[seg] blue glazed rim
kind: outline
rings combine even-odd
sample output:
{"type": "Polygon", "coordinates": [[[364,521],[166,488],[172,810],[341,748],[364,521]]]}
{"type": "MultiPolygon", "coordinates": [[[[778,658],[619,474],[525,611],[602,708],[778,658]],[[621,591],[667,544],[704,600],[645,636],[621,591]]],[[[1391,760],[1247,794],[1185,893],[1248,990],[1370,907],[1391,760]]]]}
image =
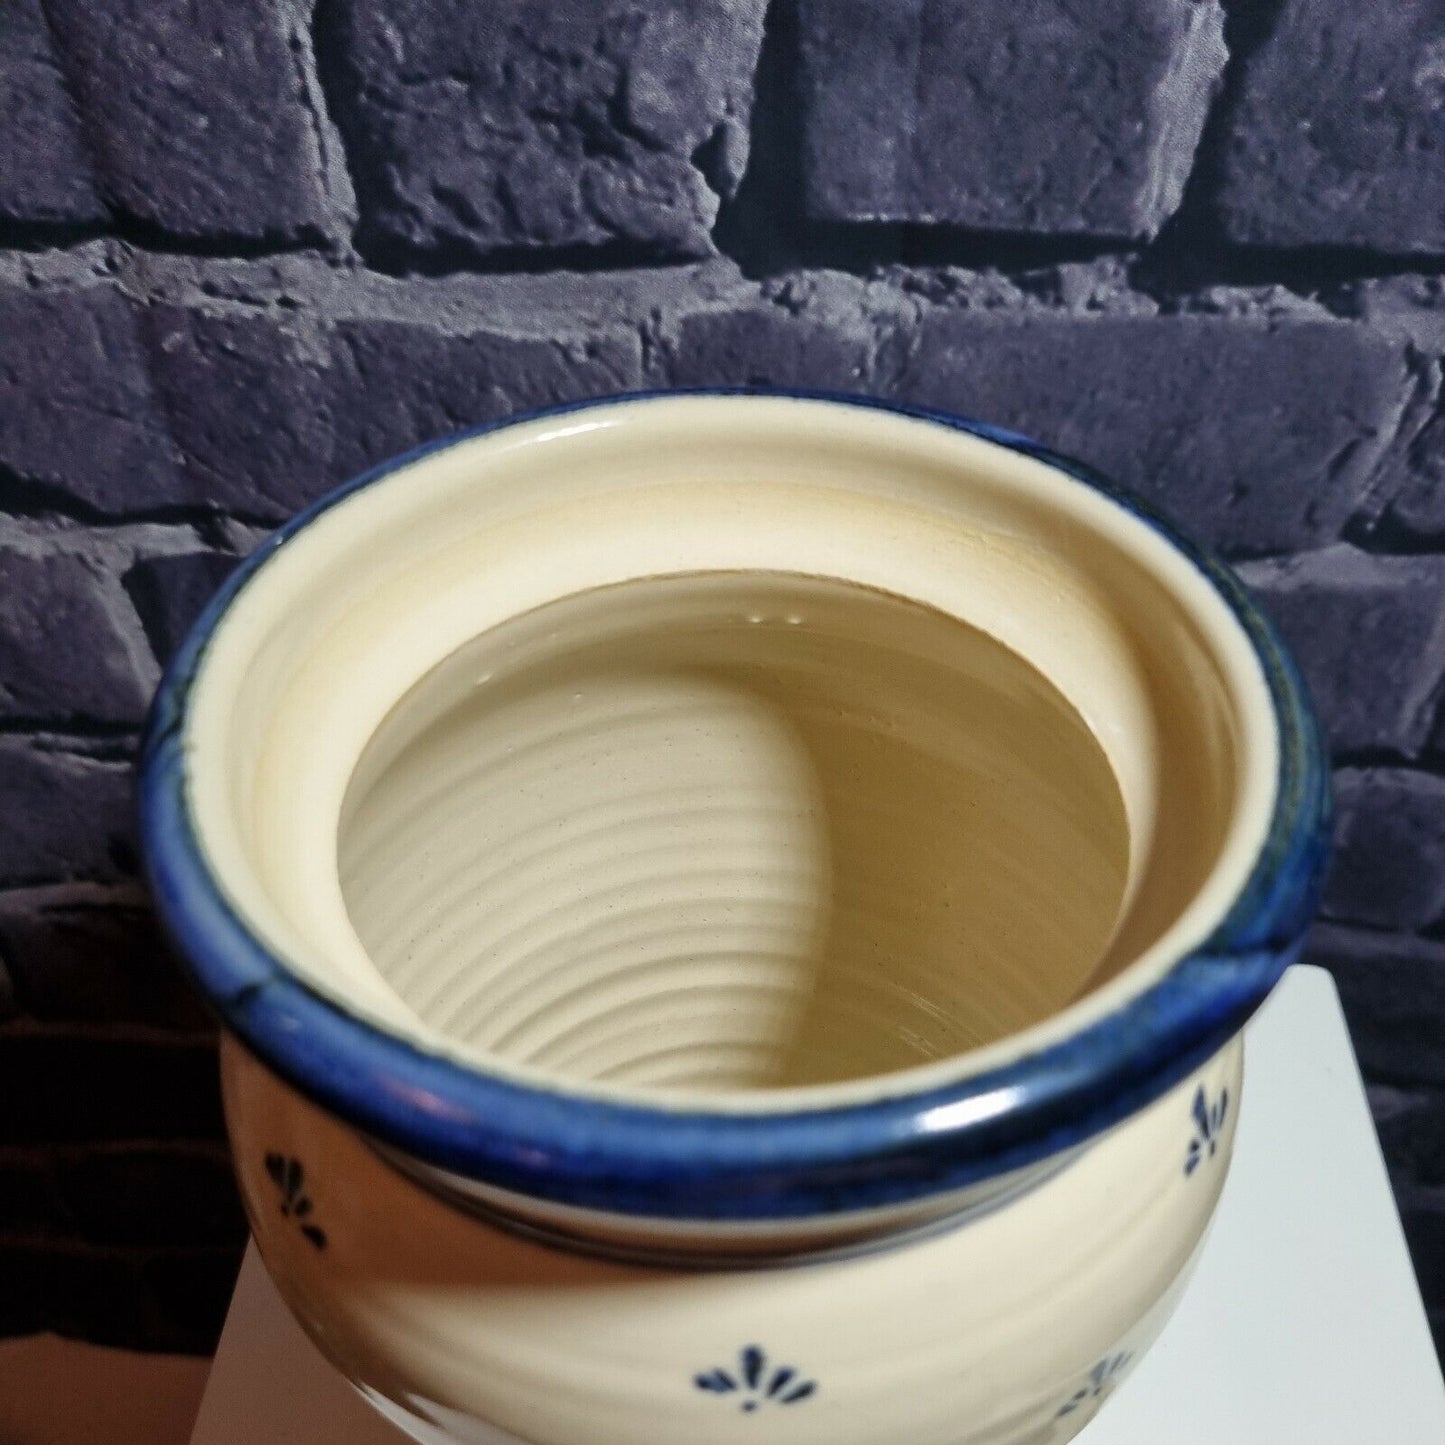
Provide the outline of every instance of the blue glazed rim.
{"type": "Polygon", "coordinates": [[[1241,1028],[1295,957],[1317,902],[1330,841],[1331,808],[1325,752],[1301,677],[1275,631],[1227,566],[1184,536],[1151,508],[1090,468],[1010,431],[933,410],[829,391],[745,387],[626,393],[522,414],[421,446],[346,483],[299,514],[242,564],[208,605],[166,671],[147,720],[139,773],[140,831],[146,869],[159,912],[195,982],[228,1029],[279,1076],[338,1118],[426,1164],[541,1200],[644,1217],[701,1220],[785,1219],[881,1207],[959,1189],[1034,1163],[1080,1144],[1152,1101],[1202,1063],[1241,1028]],[[189,695],[210,642],[230,603],[287,541],[336,504],[427,455],[509,426],[611,405],[691,395],[779,397],[879,410],[971,434],[1056,467],[1142,519],[1200,571],[1238,618],[1264,668],[1279,733],[1279,781],[1271,825],[1251,875],[1214,933],[1147,989],[1079,1032],[985,1073],[921,1091],[838,1105],[752,1115],[649,1107],[564,1093],[478,1072],[388,1034],[296,978],[234,912],[205,861],[188,807],[182,735],[189,695]]]}

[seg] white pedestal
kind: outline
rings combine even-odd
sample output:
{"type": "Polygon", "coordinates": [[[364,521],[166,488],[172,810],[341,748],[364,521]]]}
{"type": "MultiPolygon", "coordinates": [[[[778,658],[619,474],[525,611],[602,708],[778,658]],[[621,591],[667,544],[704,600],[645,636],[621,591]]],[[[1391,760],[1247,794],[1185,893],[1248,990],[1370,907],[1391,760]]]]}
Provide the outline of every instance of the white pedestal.
{"type": "MultiPolygon", "coordinates": [[[[1445,1441],[1445,1392],[1333,983],[1319,968],[1295,967],[1250,1029],[1235,1157],[1212,1231],[1189,1290],[1161,1338],[1081,1437],[1082,1445],[1437,1445],[1445,1441]]],[[[281,1305],[252,1247],[246,1257],[191,1443],[200,1445],[402,1445],[406,1437],[381,1419],[322,1359],[281,1305]]]]}

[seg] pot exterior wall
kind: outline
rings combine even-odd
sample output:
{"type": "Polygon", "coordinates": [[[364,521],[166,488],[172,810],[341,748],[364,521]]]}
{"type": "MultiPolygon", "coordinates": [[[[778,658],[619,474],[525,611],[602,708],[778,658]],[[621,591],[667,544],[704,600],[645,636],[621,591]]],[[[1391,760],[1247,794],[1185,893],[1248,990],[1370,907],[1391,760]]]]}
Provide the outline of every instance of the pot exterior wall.
{"type": "Polygon", "coordinates": [[[240,1182],[261,1254],[287,1302],[320,1347],[353,1382],[414,1433],[487,1445],[646,1445],[685,1438],[699,1445],[897,1445],[1059,1445],[1075,1436],[1153,1340],[1171,1312],[1207,1229],[1228,1168],[1241,1094],[1242,1042],[1236,1038],[1190,1078],[1098,1140],[1040,1185],[953,1228],[891,1244],[875,1239],[851,1256],[721,1270],[631,1264],[551,1247],[459,1210],[387,1164],[367,1142],[290,1091],[231,1040],[223,1045],[223,1093],[240,1182]]]}

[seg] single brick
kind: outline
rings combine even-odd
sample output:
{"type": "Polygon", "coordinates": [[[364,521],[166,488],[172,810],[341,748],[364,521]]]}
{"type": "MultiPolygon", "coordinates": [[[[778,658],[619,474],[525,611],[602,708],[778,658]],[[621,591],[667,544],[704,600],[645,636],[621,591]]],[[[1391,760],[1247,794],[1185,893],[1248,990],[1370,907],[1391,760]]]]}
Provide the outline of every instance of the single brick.
{"type": "Polygon", "coordinates": [[[213,505],[262,521],[282,521],[345,477],[332,464],[332,450],[344,443],[331,398],[334,360],[328,342],[309,318],[271,311],[213,314],[197,308],[156,306],[151,321],[155,380],[166,405],[194,492],[213,505]]]}
{"type": "Polygon", "coordinates": [[[163,1348],[174,1352],[204,1355],[214,1354],[236,1284],[244,1249],[244,1239],[229,1246],[191,1250],[158,1251],[141,1265],[139,1282],[145,1298],[144,1319],[154,1320],[147,1343],[150,1348],[163,1348]]]}
{"type": "Polygon", "coordinates": [[[481,7],[462,0],[428,0],[409,6],[402,22],[388,0],[336,0],[329,10],[322,60],[329,68],[329,94],[352,161],[366,238],[409,249],[479,257],[498,251],[628,245],[662,256],[706,255],[719,200],[735,191],[746,161],[752,82],[761,43],[765,0],[663,0],[641,7],[629,0],[494,0],[481,7]]]}
{"type": "Polygon", "coordinates": [[[13,978],[2,948],[0,951],[0,1024],[17,1017],[20,1011],[20,1006],[13,978]]]}
{"type": "Polygon", "coordinates": [[[364,317],[337,321],[332,338],[337,363],[332,373],[332,408],[339,435],[332,453],[333,484],[429,439],[536,407],[613,392],[636,382],[640,344],[634,330],[616,327],[592,333],[545,337],[490,327],[484,320],[463,323],[460,332],[442,331],[407,321],[364,317]]]}
{"type": "Polygon", "coordinates": [[[1441,1324],[1445,1322],[1445,1191],[1407,1184],[1398,1189],[1396,1198],[1418,1285],[1437,1335],[1441,1324]]]}
{"type": "Polygon", "coordinates": [[[426,441],[520,410],[627,389],[638,384],[640,344],[635,326],[579,326],[560,321],[551,335],[538,335],[535,324],[513,326],[493,309],[436,316],[432,290],[417,282],[414,320],[396,303],[374,314],[307,309],[215,312],[200,306],[160,306],[155,317],[156,373],[198,491],[217,505],[263,521],[281,520],[367,467],[426,441]]]}
{"type": "Polygon", "coordinates": [[[80,503],[110,513],[151,510],[189,500],[179,458],[151,391],[136,307],[112,282],[97,281],[52,289],[0,285],[0,470],[55,490],[80,503]]]}
{"type": "Polygon", "coordinates": [[[765,294],[754,287],[738,287],[718,296],[703,296],[679,307],[665,322],[659,380],[670,386],[772,385],[864,390],[874,369],[878,338],[868,313],[868,288],[845,277],[799,277],[788,279],[765,294]]]}
{"type": "Polygon", "coordinates": [[[1440,0],[1396,0],[1387,6],[1359,5],[1349,0],[1284,0],[1267,40],[1244,58],[1222,150],[1216,202],[1224,231],[1231,241],[1283,246],[1348,245],[1392,253],[1440,252],[1445,246],[1445,6],[1440,0]]]}
{"type": "Polygon", "coordinates": [[[833,220],[944,222],[981,229],[1122,237],[1151,237],[1177,207],[1225,60],[1222,8],[1209,0],[1098,0],[1083,9],[1060,0],[1025,5],[999,0],[802,0],[800,27],[807,207],[814,217],[833,220]]]}
{"type": "Polygon", "coordinates": [[[1412,755],[1425,741],[1445,668],[1445,559],[1421,557],[1384,558],[1339,545],[1279,562],[1254,563],[1243,569],[1245,579],[1280,628],[1302,670],[1336,753],[1383,749],[1412,755]]]}
{"type": "Polygon", "coordinates": [[[1323,904],[1326,916],[1375,927],[1417,931],[1445,918],[1445,778],[1413,770],[1345,768],[1335,774],[1334,785],[1337,810],[1336,851],[1323,904]]]}
{"type": "Polygon", "coordinates": [[[223,1135],[215,1044],[186,1041],[135,1040],[48,1031],[7,1035],[0,1050],[0,1145],[28,1146],[123,1139],[219,1140],[223,1135]]]}
{"type": "Polygon", "coordinates": [[[106,899],[106,890],[62,887],[0,893],[0,961],[10,973],[18,1007],[38,1020],[107,1023],[134,1022],[191,1031],[209,1030],[211,1019],[185,978],[151,911],[128,898],[106,899]]]}
{"type": "Polygon", "coordinates": [[[246,1222],[227,1155],[222,1147],[203,1149],[135,1145],[101,1150],[67,1151],[55,1160],[55,1183],[65,1210],[82,1237],[94,1243],[133,1246],[240,1245],[246,1235],[246,1222]]]}
{"type": "Polygon", "coordinates": [[[1388,535],[1407,537],[1413,545],[1426,544],[1445,550],[1445,412],[1437,412],[1411,442],[1406,452],[1403,472],[1384,510],[1383,521],[1388,535]]]}
{"type": "Polygon", "coordinates": [[[901,396],[1014,428],[1091,463],[1174,515],[1191,533],[1237,556],[1289,551],[1333,540],[1365,488],[1373,449],[1381,445],[1409,385],[1402,346],[1354,324],[1289,317],[1266,321],[1226,316],[1078,316],[1046,312],[1016,316],[938,306],[925,315],[897,389],[901,396]]]}
{"type": "Polygon", "coordinates": [[[9,1151],[0,1158],[0,1235],[23,1235],[37,1237],[69,1229],[73,1223],[62,1204],[56,1184],[52,1158],[45,1150],[9,1151]]]}
{"type": "Polygon", "coordinates": [[[138,723],[148,702],[150,678],[141,675],[117,610],[128,606],[123,596],[116,597],[95,565],[72,554],[53,552],[36,555],[0,544],[0,714],[8,718],[64,722],[138,723]]]}
{"type": "Polygon", "coordinates": [[[135,872],[132,840],[130,767],[125,763],[57,749],[19,736],[0,736],[0,818],[7,820],[0,832],[0,886],[39,883],[75,878],[109,880],[135,872]]]}
{"type": "Polygon", "coordinates": [[[1431,1189],[1445,1189],[1445,1089],[1398,1092],[1395,1104],[1384,1118],[1376,1111],[1376,1126],[1392,1178],[1398,1184],[1415,1184],[1431,1189]]]}
{"type": "Polygon", "coordinates": [[[123,580],[142,618],[156,658],[163,665],[168,662],[203,609],[239,560],[232,554],[207,551],[159,556],[142,560],[129,570],[123,580]]]}
{"type": "Polygon", "coordinates": [[[241,1246],[182,1248],[147,1251],[116,1249],[77,1242],[0,1240],[0,1337],[44,1330],[118,1348],[208,1355],[214,1352],[240,1264],[241,1246]]]}
{"type": "Polygon", "coordinates": [[[150,1330],[139,1321],[137,1263],[130,1257],[61,1242],[0,1240],[0,1277],[5,1283],[0,1292],[0,1337],[50,1331],[64,1336],[125,1347],[139,1347],[150,1330]]]}
{"type": "Polygon", "coordinates": [[[1445,942],[1319,922],[1312,931],[1305,950],[1305,961],[1327,967],[1337,983],[1357,1057],[1368,1081],[1410,1088],[1445,1086],[1445,1053],[1439,1042],[1445,1035],[1445,942]]]}
{"type": "Polygon", "coordinates": [[[0,10],[0,130],[5,136],[5,163],[0,169],[0,219],[43,224],[98,225],[105,220],[105,210],[97,196],[78,123],[57,64],[39,0],[8,0],[0,10]]]}
{"type": "Polygon", "coordinates": [[[279,0],[239,5],[223,0],[111,0],[100,6],[85,0],[46,0],[58,50],[93,142],[101,187],[113,208],[175,237],[282,241],[319,238],[334,222],[326,189],[322,142],[296,35],[279,0]]]}

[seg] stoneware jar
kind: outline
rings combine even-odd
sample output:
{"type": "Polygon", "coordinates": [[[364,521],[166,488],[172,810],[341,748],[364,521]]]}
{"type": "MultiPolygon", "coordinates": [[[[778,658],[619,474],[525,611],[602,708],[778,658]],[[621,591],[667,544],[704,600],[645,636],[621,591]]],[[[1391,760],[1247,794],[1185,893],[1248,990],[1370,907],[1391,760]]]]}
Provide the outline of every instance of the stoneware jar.
{"type": "Polygon", "coordinates": [[[250,558],[209,609],[172,666],[152,711],[142,766],[143,843],[156,900],[197,982],[224,1021],[223,1084],[234,1157],[258,1246],[283,1296],[322,1351],[384,1411],[422,1439],[562,1445],[968,1445],[1068,1441],[1130,1372],[1182,1290],[1221,1191],[1241,1101],[1241,1028],[1294,955],[1315,902],[1329,824],[1321,747],[1293,666],[1231,573],[1093,473],[1010,434],[950,418],[839,397],[719,393],[625,397],[534,416],[422,449],[333,493],[250,558]]]}

